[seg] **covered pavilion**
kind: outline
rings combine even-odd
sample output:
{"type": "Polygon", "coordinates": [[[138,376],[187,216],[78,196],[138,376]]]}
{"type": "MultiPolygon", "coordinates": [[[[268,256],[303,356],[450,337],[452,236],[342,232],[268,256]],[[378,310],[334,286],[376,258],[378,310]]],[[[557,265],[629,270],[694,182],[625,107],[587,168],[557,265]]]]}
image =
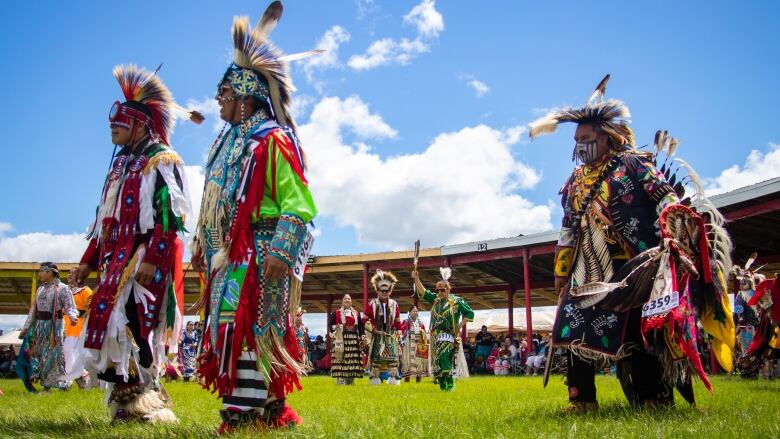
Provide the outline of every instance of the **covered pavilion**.
{"type": "MultiPolygon", "coordinates": [[[[475,309],[507,309],[508,327],[516,329],[513,312],[516,305],[526,309],[557,304],[557,295],[553,287],[553,258],[558,231],[422,249],[418,266],[424,284],[433,286],[438,277],[438,267],[447,266],[453,268],[453,292],[464,297],[475,309]]],[[[345,294],[352,294],[356,307],[363,307],[371,295],[369,280],[376,269],[393,270],[399,279],[393,296],[405,311],[418,301],[413,294],[410,274],[413,256],[412,250],[376,253],[332,256],[311,256],[302,295],[302,306],[310,312],[331,312],[345,294]]],[[[734,242],[734,261],[742,264],[753,251],[759,254],[757,265],[766,264],[763,271],[772,275],[780,270],[780,177],[710,197],[728,221],[727,228],[734,242]]],[[[0,262],[0,315],[27,314],[37,287],[37,262],[0,262]]],[[[185,311],[195,303],[203,286],[202,276],[185,265],[185,311]]],[[[533,333],[532,312],[526,312],[524,326],[528,333],[533,333]]],[[[59,266],[64,279],[68,271],[76,267],[75,263],[61,262],[59,266]]]]}

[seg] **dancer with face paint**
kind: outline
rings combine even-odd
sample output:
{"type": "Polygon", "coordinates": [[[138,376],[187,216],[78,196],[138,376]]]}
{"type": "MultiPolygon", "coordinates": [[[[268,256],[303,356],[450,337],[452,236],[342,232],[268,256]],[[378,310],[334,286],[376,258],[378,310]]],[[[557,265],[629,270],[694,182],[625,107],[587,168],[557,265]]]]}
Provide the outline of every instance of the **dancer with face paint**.
{"type": "Polygon", "coordinates": [[[158,380],[166,359],[166,346],[177,346],[182,319],[172,281],[184,253],[179,234],[184,232],[184,222],[191,210],[184,163],[179,154],[171,148],[169,138],[177,117],[188,117],[195,123],[203,122],[203,116],[179,106],[158,74],[132,65],[120,66],[113,71],[125,101],[115,101],[108,116],[112,142],[118,149],[104,184],[95,220],[88,233],[89,244],[80,261],[75,283],[82,286],[90,273],[97,270],[100,274],[79,342],[81,350],[75,364],[82,362],[91,377],[107,382],[109,409],[114,421],[142,420],[152,422],[177,422],[176,417],[168,407],[170,403],[158,380]]]}
{"type": "MultiPolygon", "coordinates": [[[[714,351],[725,369],[731,368],[730,347],[734,344],[733,325],[723,274],[730,269],[730,241],[722,226],[722,217],[704,195],[693,170],[672,158],[679,142],[660,130],[656,136],[656,153],[637,150],[634,134],[628,123],[629,110],[621,101],[604,99],[608,74],[592,94],[584,107],[559,109],[530,124],[530,137],[553,132],[560,122],[576,123],[572,159],[578,164],[562,188],[563,220],[554,261],[555,286],[561,295],[552,335],[553,346],[566,347],[570,351],[567,379],[571,412],[597,409],[595,370],[610,361],[616,361],[623,390],[632,405],[646,407],[672,404],[675,384],[685,398],[693,402],[691,375],[696,372],[709,388],[696,345],[697,318],[713,337],[714,351]],[[698,213],[679,203],[685,195],[684,181],[691,181],[696,190],[684,204],[696,200],[712,222],[706,225],[698,213]],[[693,303],[697,303],[698,314],[693,311],[693,303]]],[[[549,363],[545,373],[545,384],[550,370],[549,363]]]]}

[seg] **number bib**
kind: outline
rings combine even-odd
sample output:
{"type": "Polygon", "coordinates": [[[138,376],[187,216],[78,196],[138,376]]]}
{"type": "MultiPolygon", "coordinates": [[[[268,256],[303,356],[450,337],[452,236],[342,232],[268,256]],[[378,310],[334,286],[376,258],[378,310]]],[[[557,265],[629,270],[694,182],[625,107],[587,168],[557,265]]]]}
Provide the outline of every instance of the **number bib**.
{"type": "Polygon", "coordinates": [[[299,281],[303,282],[303,278],[314,241],[314,237],[307,226],[307,232],[295,261],[293,268],[293,274],[299,281]]]}
{"type": "Polygon", "coordinates": [[[659,298],[648,301],[642,308],[642,317],[647,317],[668,312],[673,309],[679,306],[679,292],[673,291],[659,298]]]}

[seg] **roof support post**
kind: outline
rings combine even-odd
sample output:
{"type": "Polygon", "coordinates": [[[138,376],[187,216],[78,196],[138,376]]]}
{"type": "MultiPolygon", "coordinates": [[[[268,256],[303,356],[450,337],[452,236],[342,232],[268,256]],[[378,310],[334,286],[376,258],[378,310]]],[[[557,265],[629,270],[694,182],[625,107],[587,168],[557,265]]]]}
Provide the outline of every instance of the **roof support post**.
{"type": "Polygon", "coordinates": [[[32,278],[31,290],[31,294],[30,307],[32,308],[35,304],[37,290],[38,284],[38,280],[37,273],[33,273],[32,278]]]}
{"type": "Polygon", "coordinates": [[[369,274],[369,268],[368,264],[363,264],[363,289],[362,293],[363,299],[363,311],[367,313],[368,305],[368,296],[369,274]]]}
{"type": "Polygon", "coordinates": [[[529,348],[531,345],[533,332],[532,323],[531,300],[531,286],[529,260],[530,256],[528,248],[523,248],[523,272],[525,303],[526,325],[526,331],[527,339],[529,342],[529,348]]]}
{"type": "Polygon", "coordinates": [[[507,297],[508,319],[508,335],[510,338],[510,340],[514,340],[514,332],[513,309],[513,297],[515,293],[516,289],[512,284],[507,291],[507,297]]]}
{"type": "Polygon", "coordinates": [[[331,338],[330,334],[331,330],[330,325],[330,320],[332,311],[332,307],[334,299],[332,294],[327,297],[327,304],[326,313],[327,311],[326,320],[326,352],[331,353],[331,338]]]}

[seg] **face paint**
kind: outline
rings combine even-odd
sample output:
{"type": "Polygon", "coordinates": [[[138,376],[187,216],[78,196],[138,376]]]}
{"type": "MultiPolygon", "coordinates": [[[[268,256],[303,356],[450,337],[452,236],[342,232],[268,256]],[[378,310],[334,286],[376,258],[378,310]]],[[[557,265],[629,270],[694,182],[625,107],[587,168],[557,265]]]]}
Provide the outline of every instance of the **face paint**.
{"type": "Polygon", "coordinates": [[[591,142],[583,143],[576,143],[574,150],[574,158],[579,161],[583,163],[589,163],[595,161],[598,157],[598,144],[596,140],[591,142]]]}
{"type": "Polygon", "coordinates": [[[112,106],[109,113],[109,119],[111,128],[120,127],[131,129],[133,120],[139,121],[147,126],[151,126],[152,119],[147,114],[116,101],[112,106]]]}

